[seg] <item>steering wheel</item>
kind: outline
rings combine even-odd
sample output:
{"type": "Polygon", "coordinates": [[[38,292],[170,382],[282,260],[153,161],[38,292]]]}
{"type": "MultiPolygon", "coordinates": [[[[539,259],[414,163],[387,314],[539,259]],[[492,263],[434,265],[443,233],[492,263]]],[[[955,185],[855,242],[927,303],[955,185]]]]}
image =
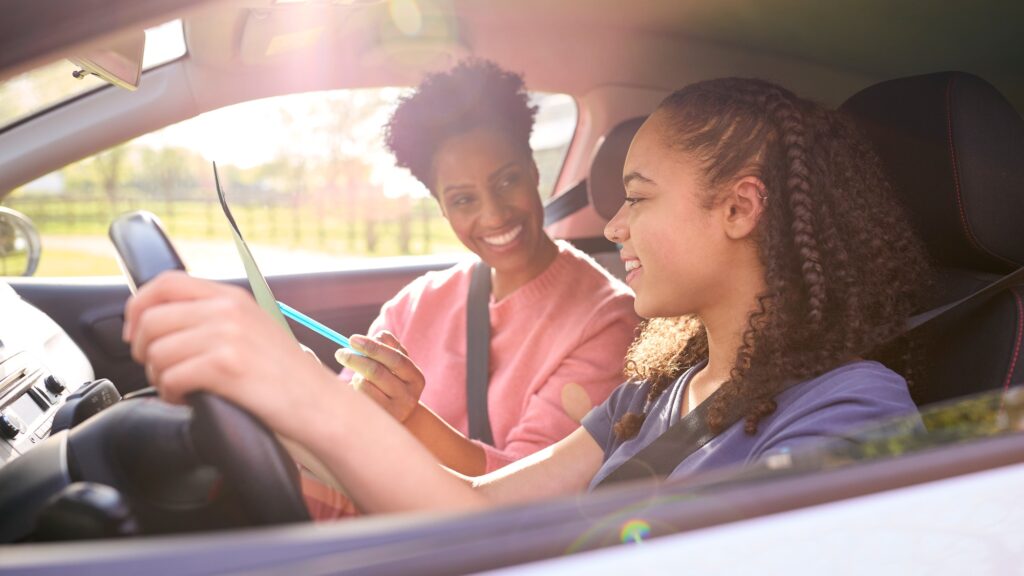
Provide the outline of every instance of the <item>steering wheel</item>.
{"type": "Polygon", "coordinates": [[[266,525],[310,520],[300,488],[298,468],[288,453],[270,430],[249,412],[222,398],[206,393],[194,393],[187,399],[193,410],[191,433],[196,449],[203,460],[217,467],[239,497],[253,525],[266,525]]]}
{"type": "MultiPolygon", "coordinates": [[[[194,411],[190,430],[195,451],[201,459],[219,469],[230,489],[237,494],[251,523],[257,525],[305,521],[310,519],[299,487],[298,470],[293,460],[271,431],[250,413],[230,402],[207,393],[194,393],[187,398],[194,411]]],[[[164,270],[175,269],[186,270],[184,265],[154,214],[143,211],[120,215],[110,226],[109,235],[116,248],[124,271],[132,287],[139,287],[164,270]]]]}

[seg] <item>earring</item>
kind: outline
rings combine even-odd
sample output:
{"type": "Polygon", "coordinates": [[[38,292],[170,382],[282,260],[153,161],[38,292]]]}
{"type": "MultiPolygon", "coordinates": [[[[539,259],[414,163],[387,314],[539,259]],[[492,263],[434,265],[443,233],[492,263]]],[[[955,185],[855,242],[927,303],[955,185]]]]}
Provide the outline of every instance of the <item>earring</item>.
{"type": "Polygon", "coordinates": [[[759,189],[758,194],[759,199],[764,203],[766,204],[768,200],[769,196],[766,190],[762,189],[759,189]]]}

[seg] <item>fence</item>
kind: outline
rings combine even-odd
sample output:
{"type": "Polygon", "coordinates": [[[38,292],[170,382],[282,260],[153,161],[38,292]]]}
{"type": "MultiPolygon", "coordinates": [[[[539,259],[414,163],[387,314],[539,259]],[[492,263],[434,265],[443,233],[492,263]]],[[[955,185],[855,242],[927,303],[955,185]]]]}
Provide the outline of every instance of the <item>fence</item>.
{"type": "MultiPolygon", "coordinates": [[[[383,256],[421,254],[457,249],[461,246],[443,218],[432,198],[374,198],[372,205],[359,211],[325,201],[320,199],[299,203],[285,199],[263,198],[256,201],[232,201],[232,211],[247,242],[259,243],[363,256],[383,256]]],[[[230,231],[216,199],[197,199],[190,194],[173,195],[161,200],[126,190],[113,201],[101,195],[31,194],[16,193],[4,199],[3,204],[29,216],[44,235],[90,236],[105,235],[110,222],[118,214],[141,209],[149,210],[158,216],[171,236],[178,238],[230,241],[230,231]]]]}

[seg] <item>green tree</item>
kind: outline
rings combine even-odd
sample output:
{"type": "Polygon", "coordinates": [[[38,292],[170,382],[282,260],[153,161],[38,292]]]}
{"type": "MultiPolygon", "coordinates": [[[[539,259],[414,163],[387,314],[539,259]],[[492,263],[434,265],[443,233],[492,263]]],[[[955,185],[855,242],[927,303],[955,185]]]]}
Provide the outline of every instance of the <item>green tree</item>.
{"type": "Polygon", "coordinates": [[[411,198],[407,195],[403,195],[396,199],[398,224],[398,240],[400,253],[404,255],[411,253],[411,238],[413,214],[411,198]]]}
{"type": "Polygon", "coordinates": [[[128,147],[122,144],[109,149],[95,156],[91,164],[99,189],[103,192],[112,210],[116,210],[122,188],[128,177],[128,147]]]}
{"type": "Polygon", "coordinates": [[[380,192],[369,184],[372,167],[368,161],[367,151],[382,149],[382,133],[380,128],[392,105],[390,99],[379,90],[346,90],[332,93],[312,106],[309,112],[313,125],[319,127],[316,131],[318,142],[322,143],[323,161],[320,170],[323,186],[316,191],[313,199],[320,214],[325,214],[331,206],[340,212],[347,223],[349,250],[354,248],[357,222],[362,221],[367,249],[374,253],[378,244],[377,224],[380,216],[367,210],[364,195],[380,192]]]}
{"type": "Polygon", "coordinates": [[[154,192],[154,196],[163,200],[164,204],[163,214],[168,220],[168,225],[173,226],[175,211],[178,203],[188,198],[188,186],[191,180],[189,170],[189,161],[194,154],[186,149],[170,146],[165,146],[158,148],[143,148],[141,156],[141,172],[147,181],[144,187],[154,192]]]}
{"type": "Polygon", "coordinates": [[[142,187],[153,191],[157,197],[164,199],[181,199],[187,196],[184,189],[195,183],[191,168],[193,158],[196,154],[184,148],[167,146],[159,148],[143,148],[141,155],[141,169],[140,179],[144,178],[145,182],[142,187]]]}

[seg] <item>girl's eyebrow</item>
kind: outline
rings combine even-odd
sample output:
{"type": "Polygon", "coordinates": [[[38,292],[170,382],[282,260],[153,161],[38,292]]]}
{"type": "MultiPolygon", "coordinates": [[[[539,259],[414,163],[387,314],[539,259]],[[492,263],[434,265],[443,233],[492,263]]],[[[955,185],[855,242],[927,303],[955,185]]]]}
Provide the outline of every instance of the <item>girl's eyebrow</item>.
{"type": "Polygon", "coordinates": [[[633,171],[623,177],[623,184],[628,187],[629,184],[634,181],[638,181],[641,183],[650,184],[654,184],[654,181],[637,171],[633,171]]]}

